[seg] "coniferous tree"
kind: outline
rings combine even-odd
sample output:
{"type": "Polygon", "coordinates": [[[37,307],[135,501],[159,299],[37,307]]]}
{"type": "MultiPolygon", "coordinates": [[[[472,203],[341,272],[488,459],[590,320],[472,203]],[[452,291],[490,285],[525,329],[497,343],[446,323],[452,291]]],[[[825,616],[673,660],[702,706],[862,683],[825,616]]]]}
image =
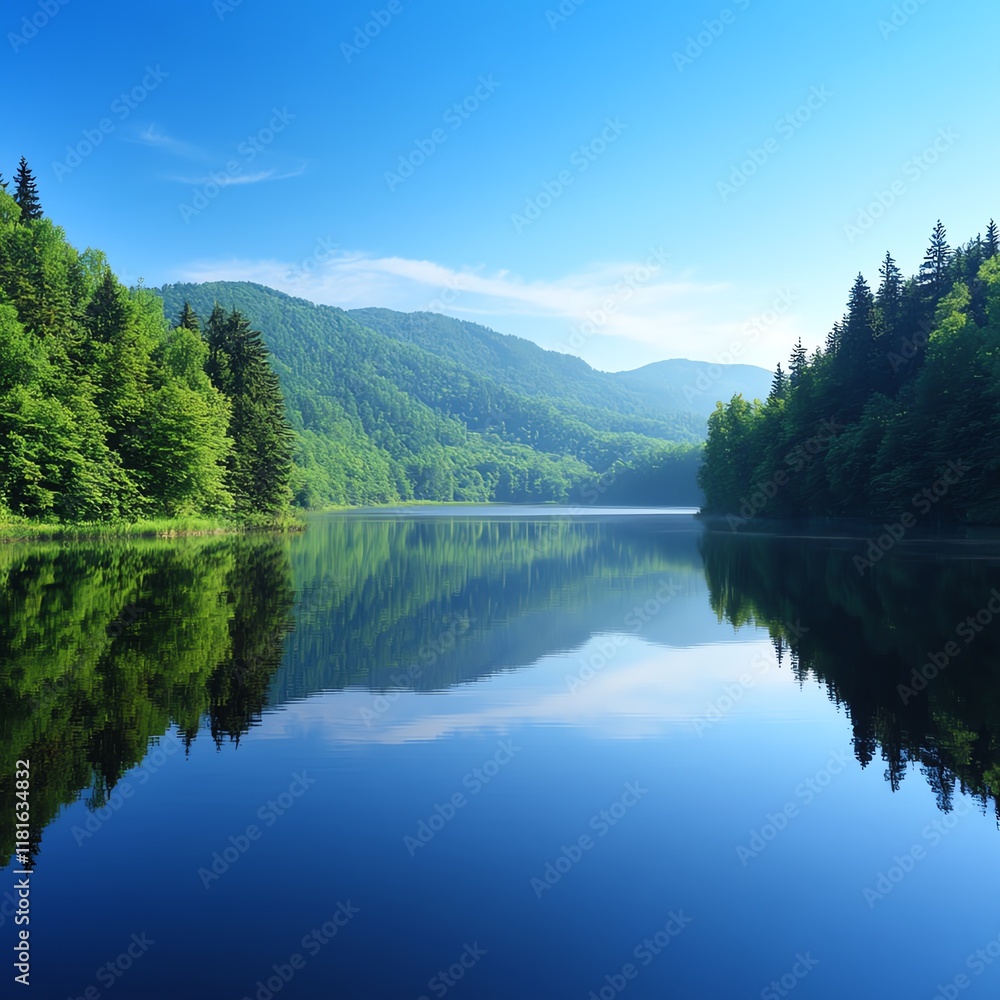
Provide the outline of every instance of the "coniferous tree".
{"type": "Polygon", "coordinates": [[[987,258],[991,258],[997,255],[1000,250],[1000,232],[995,222],[991,219],[987,228],[986,235],[984,242],[984,254],[987,258]]]}
{"type": "Polygon", "coordinates": [[[933,230],[930,244],[925,254],[920,269],[921,281],[935,299],[941,296],[945,290],[946,281],[948,276],[948,266],[952,256],[952,251],[948,244],[946,231],[942,222],[938,220],[933,230]]]}
{"type": "Polygon", "coordinates": [[[769,400],[782,399],[785,397],[787,385],[787,378],[785,373],[782,368],[780,361],[775,371],[769,396],[769,400]]]}
{"type": "Polygon", "coordinates": [[[178,327],[200,333],[200,321],[188,302],[185,302],[178,321],[178,327]]]}
{"type": "Polygon", "coordinates": [[[229,474],[227,485],[234,498],[237,512],[245,515],[281,513],[289,504],[294,434],[287,420],[282,392],[260,332],[252,329],[248,321],[236,310],[227,315],[217,303],[209,320],[206,331],[210,354],[206,368],[213,383],[230,401],[232,410],[229,432],[234,444],[228,461],[229,474]]]}
{"type": "Polygon", "coordinates": [[[28,167],[26,159],[22,156],[14,179],[16,187],[15,199],[21,210],[21,222],[27,222],[41,218],[43,214],[38,194],[37,186],[34,176],[28,167]]]}
{"type": "Polygon", "coordinates": [[[796,345],[792,352],[790,361],[789,384],[791,388],[797,387],[800,383],[807,364],[807,354],[800,336],[796,345]]]}

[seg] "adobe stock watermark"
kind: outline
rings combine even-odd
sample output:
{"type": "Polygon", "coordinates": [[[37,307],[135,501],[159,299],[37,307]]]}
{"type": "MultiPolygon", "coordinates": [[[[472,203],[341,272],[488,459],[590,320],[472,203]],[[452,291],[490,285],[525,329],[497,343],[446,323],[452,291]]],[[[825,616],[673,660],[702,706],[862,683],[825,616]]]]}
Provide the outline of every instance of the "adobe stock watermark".
{"type": "Polygon", "coordinates": [[[550,9],[546,10],[545,15],[547,22],[552,30],[556,30],[560,24],[565,23],[583,4],[586,0],[563,0],[556,9],[550,9]]]}
{"type": "Polygon", "coordinates": [[[415,836],[407,834],[403,838],[403,843],[411,858],[424,847],[469,804],[471,798],[479,794],[522,749],[512,744],[510,740],[501,740],[495,753],[480,765],[466,773],[461,782],[461,787],[468,792],[456,791],[442,804],[436,803],[429,817],[418,822],[415,836]]]}
{"type": "MultiPolygon", "coordinates": [[[[620,649],[627,645],[629,637],[617,632],[612,634],[601,636],[596,644],[598,648],[588,656],[586,660],[581,659],[579,669],[574,673],[565,674],[565,680],[568,692],[574,694],[581,690],[612,662],[620,649]]],[[[625,616],[624,624],[636,634],[640,633],[645,625],[657,617],[662,610],[681,590],[681,585],[676,581],[663,580],[654,594],[641,605],[637,605],[625,616]]]]}
{"type": "MultiPolygon", "coordinates": [[[[472,945],[466,944],[459,958],[446,969],[440,971],[428,981],[427,986],[428,991],[438,998],[444,997],[455,986],[464,979],[465,975],[477,965],[487,953],[476,940],[472,945]]],[[[417,1000],[429,1000],[429,996],[423,995],[417,1000]]]]}
{"type": "MultiPolygon", "coordinates": [[[[546,863],[541,876],[530,878],[529,885],[538,900],[543,894],[551,889],[596,846],[597,840],[588,833],[582,833],[569,846],[563,845],[555,859],[546,863]]],[[[594,832],[598,838],[604,838],[649,791],[636,781],[625,785],[625,792],[609,806],[592,816],[588,824],[588,829],[594,832]]]]}
{"type": "MultiPolygon", "coordinates": [[[[360,908],[353,905],[349,899],[337,903],[333,915],[318,928],[314,928],[301,939],[300,947],[313,959],[337,937],[340,932],[361,912],[360,908]]],[[[260,979],[254,984],[257,988],[252,997],[245,995],[241,1000],[271,1000],[285,988],[308,963],[308,958],[300,952],[295,952],[283,963],[271,965],[272,974],[266,980],[260,979]]]]}
{"type": "Polygon", "coordinates": [[[910,189],[907,182],[914,183],[920,180],[961,137],[952,127],[940,128],[935,139],[919,153],[907,160],[901,167],[901,176],[897,176],[883,189],[876,190],[872,201],[857,211],[854,221],[846,223],[843,228],[845,235],[852,244],[874,226],[910,189]]]}
{"type": "Polygon", "coordinates": [[[340,247],[339,243],[334,242],[332,237],[328,236],[318,239],[312,254],[300,261],[293,264],[288,271],[288,277],[293,280],[304,279],[334,258],[336,252],[340,247]]]}
{"type": "Polygon", "coordinates": [[[651,248],[646,261],[632,269],[615,284],[610,295],[586,312],[586,320],[574,329],[565,343],[554,349],[578,350],[592,337],[601,332],[608,324],[622,305],[626,303],[661,270],[672,255],[662,247],[651,248]]]}
{"type": "MultiPolygon", "coordinates": [[[[220,851],[213,852],[210,868],[198,868],[197,874],[206,890],[211,888],[213,882],[217,881],[250,850],[253,843],[260,840],[264,831],[255,824],[249,824],[241,834],[229,837],[229,843],[220,851]]],[[[293,780],[285,790],[265,803],[257,810],[256,815],[266,828],[272,827],[281,816],[285,815],[318,779],[308,777],[307,770],[299,774],[293,774],[293,780]]]]}
{"type": "Polygon", "coordinates": [[[715,355],[714,361],[703,368],[693,384],[686,383],[684,387],[685,400],[690,401],[711,390],[713,385],[726,376],[725,366],[738,364],[747,344],[753,344],[759,339],[760,335],[776,325],[795,303],[791,289],[785,289],[778,292],[770,306],[744,324],[742,331],[743,341],[733,341],[727,351],[715,355]]]}
{"type": "Polygon", "coordinates": [[[449,135],[458,131],[493,95],[503,85],[490,75],[479,75],[476,87],[466,96],[452,105],[441,115],[445,127],[435,127],[428,136],[417,139],[408,153],[400,155],[395,171],[385,171],[384,175],[389,191],[393,192],[408,179],[435,154],[438,148],[448,141],[449,135]]]}
{"type": "MultiPolygon", "coordinates": [[[[729,682],[723,686],[723,694],[713,701],[707,704],[705,713],[699,718],[694,720],[695,731],[701,737],[711,728],[717,725],[733,711],[743,700],[747,692],[753,688],[758,680],[773,669],[778,667],[777,658],[772,649],[769,654],[759,653],[751,662],[754,672],[741,674],[738,680],[729,682]]],[[[799,619],[796,623],[784,622],[783,626],[786,633],[791,633],[797,640],[810,631],[799,619]]]]}
{"type": "Polygon", "coordinates": [[[819,963],[819,960],[812,957],[810,951],[804,954],[800,953],[796,954],[794,963],[789,971],[782,975],[780,979],[772,980],[760,993],[761,1000],[779,1000],[788,996],[809,974],[819,963]]]}
{"type": "Polygon", "coordinates": [[[643,968],[649,965],[672,944],[675,939],[694,921],[693,917],[687,916],[683,910],[669,912],[667,922],[634,947],[632,954],[635,962],[628,962],[615,972],[604,976],[605,983],[596,991],[592,989],[588,995],[588,1000],[613,1000],[627,988],[630,983],[638,978],[643,968]]]}
{"type": "Polygon", "coordinates": [[[943,841],[957,826],[960,820],[972,812],[972,807],[962,798],[951,813],[947,813],[925,826],[921,832],[922,842],[915,843],[903,854],[894,856],[891,865],[885,870],[878,873],[872,886],[865,886],[862,890],[862,895],[870,910],[891,894],[900,883],[916,869],[917,865],[928,857],[927,849],[939,846],[943,841]]]}
{"type": "Polygon", "coordinates": [[[423,676],[425,668],[432,667],[437,661],[438,657],[455,648],[458,637],[466,633],[475,620],[464,616],[455,615],[447,617],[443,623],[445,627],[433,642],[423,644],[418,652],[419,662],[412,663],[401,672],[392,674],[389,679],[394,688],[373,697],[370,707],[361,706],[358,711],[361,718],[369,729],[380,718],[389,712],[403,694],[415,692],[417,688],[417,683],[423,676]]]}
{"type": "Polygon", "coordinates": [[[876,25],[884,41],[888,40],[893,35],[907,25],[914,15],[920,11],[930,0],[902,0],[901,3],[894,4],[888,18],[879,19],[876,25]]]}
{"type": "Polygon", "coordinates": [[[674,51],[673,60],[678,72],[682,72],[696,60],[735,22],[737,13],[747,11],[752,0],[735,0],[736,12],[730,6],[720,10],[716,18],[702,21],[703,27],[696,35],[688,35],[684,52],[674,51]]]}
{"type": "Polygon", "coordinates": [[[541,191],[526,200],[521,212],[512,213],[511,220],[516,233],[520,234],[539,219],[545,211],[555,203],[575,181],[577,177],[584,173],[619,139],[629,126],[618,117],[605,119],[603,130],[588,142],[581,145],[569,157],[571,169],[564,169],[554,178],[544,183],[541,191]]]}
{"type": "Polygon", "coordinates": [[[766,815],[765,822],[760,828],[751,831],[748,845],[737,845],[735,854],[745,868],[751,860],[759,856],[788,826],[791,821],[801,815],[801,808],[810,806],[815,800],[831,783],[834,777],[840,774],[850,759],[849,755],[841,751],[834,751],[826,764],[813,775],[798,784],[794,791],[794,798],[785,803],[778,811],[766,815]]]}
{"type": "Polygon", "coordinates": [[[78,847],[99,832],[124,806],[134,795],[137,787],[142,787],[167,763],[168,759],[181,749],[181,742],[171,733],[159,742],[145,757],[136,774],[131,779],[125,778],[119,782],[108,797],[107,804],[90,812],[82,827],[74,824],[71,831],[78,847]]]}
{"type": "Polygon", "coordinates": [[[70,0],[39,0],[36,11],[29,17],[23,16],[20,26],[20,33],[8,32],[7,37],[15,55],[42,31],[70,0]]]}
{"type": "MultiPolygon", "coordinates": [[[[962,653],[962,647],[954,640],[949,640],[939,652],[927,652],[927,659],[921,667],[913,669],[909,684],[897,684],[897,691],[904,706],[921,692],[962,653]]],[[[1000,592],[995,587],[990,594],[990,600],[974,614],[959,622],[955,630],[958,637],[963,639],[967,648],[988,627],[1000,613],[1000,592]]]]}
{"type": "MultiPolygon", "coordinates": [[[[41,709],[42,699],[57,696],[76,679],[77,672],[86,662],[86,657],[82,655],[77,657],[74,663],[54,679],[45,681],[45,687],[28,698],[27,705],[32,713],[41,709]]],[[[115,619],[104,627],[104,636],[115,639],[125,634],[132,625],[146,614],[146,609],[142,606],[132,602],[124,606],[115,619]]],[[[87,651],[93,652],[98,643],[89,644],[87,651]]]]}
{"type": "MultiPolygon", "coordinates": [[[[100,967],[96,973],[97,982],[106,989],[116,986],[133,965],[146,955],[150,949],[157,942],[148,938],[147,933],[132,934],[130,942],[120,954],[100,967]]],[[[97,1000],[104,995],[96,986],[91,985],[78,997],[71,997],[67,1000],[97,1000]]]]}
{"type": "MultiPolygon", "coordinates": [[[[964,965],[975,977],[980,976],[997,962],[1000,957],[1000,933],[992,938],[984,945],[967,956],[964,965]]],[[[936,994],[930,1000],[957,1000],[961,992],[974,985],[974,980],[961,971],[945,984],[938,983],[936,994]]]]}
{"type": "Polygon", "coordinates": [[[229,14],[234,12],[237,8],[241,6],[244,0],[213,0],[213,8],[220,21],[224,21],[225,17],[229,14]]]}
{"type": "MultiPolygon", "coordinates": [[[[897,521],[883,523],[883,534],[868,539],[865,556],[855,556],[853,562],[860,576],[863,577],[866,569],[871,569],[890,551],[918,524],[917,516],[908,511],[903,511],[897,521]]],[[[938,480],[913,496],[910,503],[921,516],[926,516],[972,468],[963,459],[951,460],[938,480]]]]}
{"type": "Polygon", "coordinates": [[[118,123],[125,121],[170,75],[158,65],[154,67],[147,65],[142,80],[127,91],[123,92],[110,103],[109,114],[115,117],[102,117],[95,127],[82,130],[80,139],[74,144],[67,144],[65,160],[53,162],[52,167],[57,180],[61,181],[76,169],[102,144],[106,137],[115,132],[118,123]]]}
{"type": "Polygon", "coordinates": [[[794,110],[784,115],[775,123],[774,130],[780,138],[770,136],[763,141],[761,146],[748,148],[747,157],[741,163],[732,165],[728,181],[721,180],[716,183],[717,190],[724,203],[745,186],[749,179],[756,175],[782,148],[783,144],[792,138],[823,108],[834,95],[825,85],[817,85],[812,87],[806,100],[794,110]]]}
{"type": "Polygon", "coordinates": [[[363,24],[355,26],[355,32],[352,40],[354,44],[347,42],[341,43],[340,50],[348,64],[374,41],[404,9],[404,4],[399,0],[390,0],[385,8],[370,9],[370,19],[363,24]]]}
{"type": "Polygon", "coordinates": [[[731,513],[726,518],[729,529],[735,532],[764,510],[770,500],[777,496],[781,489],[790,483],[794,475],[802,471],[821,452],[827,449],[839,433],[847,428],[835,420],[825,419],[820,423],[820,430],[805,441],[797,445],[786,454],[784,461],[790,470],[779,469],[768,479],[759,481],[748,496],[742,498],[738,516],[731,513]]]}
{"type": "Polygon", "coordinates": [[[207,181],[195,187],[190,202],[178,203],[178,211],[186,225],[209,207],[225,188],[239,182],[245,167],[252,163],[298,116],[289,112],[285,106],[281,109],[274,107],[270,121],[255,133],[249,135],[237,145],[236,152],[242,159],[229,159],[222,170],[211,172],[207,181]]]}

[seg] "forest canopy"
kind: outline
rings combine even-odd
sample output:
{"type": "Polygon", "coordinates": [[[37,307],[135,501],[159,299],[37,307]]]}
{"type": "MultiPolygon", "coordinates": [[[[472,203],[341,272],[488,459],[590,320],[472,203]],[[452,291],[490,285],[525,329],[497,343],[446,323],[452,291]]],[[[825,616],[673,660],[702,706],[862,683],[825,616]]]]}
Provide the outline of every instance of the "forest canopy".
{"type": "Polygon", "coordinates": [[[906,280],[888,252],[879,268],[880,282],[874,291],[860,273],[851,288],[845,317],[834,325],[824,344],[809,357],[800,340],[792,352],[787,373],[778,365],[767,401],[748,401],[738,394],[711,414],[701,482],[706,494],[706,512],[724,517],[737,530],[754,517],[787,518],[816,517],[890,518],[906,527],[944,521],[1000,524],[1000,232],[991,220],[984,235],[952,249],[942,222],[936,224],[918,274],[906,280]]]}

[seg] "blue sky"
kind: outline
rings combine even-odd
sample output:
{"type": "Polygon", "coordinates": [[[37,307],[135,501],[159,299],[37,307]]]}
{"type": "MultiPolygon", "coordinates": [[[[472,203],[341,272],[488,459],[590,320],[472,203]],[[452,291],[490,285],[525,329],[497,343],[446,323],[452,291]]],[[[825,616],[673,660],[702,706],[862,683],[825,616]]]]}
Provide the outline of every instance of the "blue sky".
{"type": "Polygon", "coordinates": [[[619,370],[670,357],[775,365],[798,337],[815,347],[842,313],[851,281],[859,269],[873,282],[886,249],[911,274],[939,216],[955,243],[973,237],[999,209],[995,174],[1000,142],[996,121],[1000,9],[993,0],[850,0],[811,6],[785,0],[609,3],[605,0],[506,0],[502,5],[420,0],[280,4],[271,0],[177,0],[169,5],[73,0],[11,0],[1,16],[8,124],[0,137],[0,168],[9,179],[23,153],[37,174],[44,208],[78,246],[99,246],[124,280],[155,285],[174,280],[248,279],[343,308],[375,305],[446,312],[582,356],[597,368],[619,370]],[[876,219],[858,214],[874,202],[876,219]]]}

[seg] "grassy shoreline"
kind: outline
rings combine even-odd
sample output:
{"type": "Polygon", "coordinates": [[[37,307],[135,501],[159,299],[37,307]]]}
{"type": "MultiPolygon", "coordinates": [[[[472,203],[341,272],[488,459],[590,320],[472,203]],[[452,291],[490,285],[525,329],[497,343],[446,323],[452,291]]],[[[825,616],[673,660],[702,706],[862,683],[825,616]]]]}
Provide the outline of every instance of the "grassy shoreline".
{"type": "Polygon", "coordinates": [[[239,522],[225,519],[192,517],[151,519],[135,521],[92,522],[69,524],[13,520],[0,521],[0,543],[32,541],[78,541],[112,539],[144,539],[236,534],[254,531],[301,531],[306,526],[298,516],[288,515],[268,522],[239,522]]]}

